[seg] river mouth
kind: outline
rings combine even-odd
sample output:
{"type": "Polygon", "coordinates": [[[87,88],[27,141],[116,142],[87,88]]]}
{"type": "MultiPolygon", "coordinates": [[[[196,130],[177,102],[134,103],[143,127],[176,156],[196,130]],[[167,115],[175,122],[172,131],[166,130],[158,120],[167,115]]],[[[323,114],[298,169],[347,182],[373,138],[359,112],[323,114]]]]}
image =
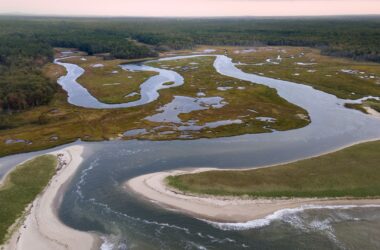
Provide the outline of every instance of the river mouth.
{"type": "Polygon", "coordinates": [[[251,143],[252,136],[242,136],[232,138],[158,142],[142,141],[119,141],[90,144],[94,152],[84,163],[66,194],[59,212],[60,217],[66,224],[77,229],[101,232],[116,249],[124,244],[129,248],[144,249],[199,249],[201,245],[207,249],[283,248],[288,249],[307,249],[308,244],[312,239],[319,248],[337,249],[349,246],[371,249],[374,245],[363,239],[365,233],[374,239],[379,231],[380,215],[380,208],[374,207],[337,208],[331,209],[325,208],[302,210],[289,213],[264,221],[260,226],[219,227],[211,223],[184,215],[174,210],[166,210],[151,202],[142,200],[133,194],[126,192],[122,185],[127,180],[140,175],[158,171],[162,171],[184,167],[200,167],[237,168],[269,164],[284,160],[295,151],[289,150],[277,158],[276,150],[260,150],[260,143],[251,143]],[[355,228],[364,231],[360,236],[354,234],[355,228]]]}
{"type": "Polygon", "coordinates": [[[127,180],[140,175],[154,172],[189,167],[203,167],[236,168],[255,167],[290,161],[316,155],[361,141],[380,138],[379,120],[356,111],[347,109],[342,105],[345,101],[307,86],[259,77],[238,71],[233,67],[223,68],[223,61],[229,58],[220,57],[221,61],[215,61],[222,73],[269,85],[276,88],[282,97],[307,109],[312,121],[310,125],[300,129],[262,134],[237,136],[228,138],[154,142],[150,141],[120,141],[100,143],[97,153],[86,160],[66,195],[60,210],[60,215],[63,221],[72,227],[84,230],[94,230],[107,235],[107,245],[114,248],[159,249],[248,249],[256,248],[307,249],[311,241],[316,243],[316,248],[338,249],[343,248],[375,248],[379,242],[369,243],[364,239],[364,234],[373,239],[379,231],[380,213],[377,207],[342,209],[312,209],[286,214],[263,224],[259,227],[254,227],[226,230],[204,221],[181,214],[175,211],[165,210],[153,203],[141,200],[123,189],[122,184],[127,180]],[[352,232],[359,228],[367,232],[357,236],[352,232]]]}
{"type": "Polygon", "coordinates": [[[304,85],[281,81],[245,73],[237,69],[227,57],[219,56],[214,64],[219,73],[266,85],[277,89],[279,95],[291,102],[304,108],[309,112],[312,124],[300,129],[262,134],[235,136],[235,137],[186,141],[121,141],[82,143],[92,150],[69,187],[59,211],[59,215],[63,222],[72,227],[82,230],[98,232],[105,235],[107,242],[104,247],[119,249],[266,249],[280,248],[285,249],[308,249],[310,242],[315,243],[315,248],[327,248],[331,249],[350,248],[376,249],[380,247],[376,237],[380,232],[380,209],[375,207],[344,209],[312,209],[289,214],[274,220],[261,227],[255,227],[242,230],[225,230],[207,222],[186,216],[173,211],[164,210],[154,204],[138,199],[124,190],[121,185],[127,180],[140,175],[158,171],[191,167],[247,168],[286,162],[317,155],[345,146],[362,141],[380,138],[380,120],[353,110],[346,109],[343,105],[346,101],[304,85]]]}

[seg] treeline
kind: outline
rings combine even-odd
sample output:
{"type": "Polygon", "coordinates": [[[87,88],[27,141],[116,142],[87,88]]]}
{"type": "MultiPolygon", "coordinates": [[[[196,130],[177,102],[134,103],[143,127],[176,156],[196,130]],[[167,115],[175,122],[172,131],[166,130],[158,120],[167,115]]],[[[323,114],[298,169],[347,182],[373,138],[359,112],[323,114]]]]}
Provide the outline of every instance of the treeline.
{"type": "Polygon", "coordinates": [[[157,56],[156,52],[148,47],[143,45],[138,45],[122,34],[112,34],[112,33],[100,30],[91,30],[89,31],[82,28],[77,28],[66,31],[57,33],[49,32],[43,35],[43,39],[49,44],[54,47],[77,48],[82,51],[86,52],[90,55],[102,53],[108,53],[111,57],[125,59],[131,59],[157,56]]]}
{"type": "MultiPolygon", "coordinates": [[[[334,17],[312,18],[291,18],[263,19],[254,18],[198,19],[128,19],[128,27],[123,26],[134,38],[149,44],[174,48],[182,48],[191,47],[199,44],[212,45],[241,45],[245,46],[268,45],[306,46],[320,48],[323,54],[351,58],[357,60],[364,60],[380,62],[380,16],[370,16],[366,17],[334,17]]],[[[116,26],[118,21],[114,21],[116,26]]]]}
{"type": "Polygon", "coordinates": [[[45,64],[53,59],[53,55],[52,48],[47,44],[42,42],[37,38],[33,36],[28,36],[21,34],[11,34],[7,36],[0,36],[0,111],[3,110],[7,111],[18,110],[40,105],[49,102],[56,89],[56,85],[43,76],[41,72],[41,67],[45,64]]]}
{"type": "Polygon", "coordinates": [[[51,99],[56,89],[56,84],[50,82],[41,75],[41,67],[47,62],[52,61],[53,56],[52,47],[59,47],[77,48],[90,54],[106,53],[111,57],[128,59],[157,56],[157,52],[173,49],[184,49],[191,48],[197,45],[241,45],[245,46],[264,45],[280,45],[316,47],[321,49],[323,54],[353,58],[357,60],[366,60],[380,62],[380,16],[358,17],[291,18],[205,18],[201,19],[175,18],[72,18],[8,17],[2,16],[0,20],[0,110],[18,110],[46,103],[51,99]]]}
{"type": "Polygon", "coordinates": [[[241,45],[245,46],[258,45],[280,45],[317,47],[322,49],[323,53],[363,60],[380,61],[380,16],[364,16],[360,17],[276,18],[200,18],[196,19],[182,18],[52,18],[30,17],[0,17],[0,34],[14,33],[33,34],[37,35],[51,46],[72,47],[77,47],[89,53],[111,53],[114,57],[132,58],[156,55],[155,51],[190,48],[200,44],[211,45],[241,45]],[[142,43],[153,46],[154,50],[130,41],[129,37],[142,43]]]}

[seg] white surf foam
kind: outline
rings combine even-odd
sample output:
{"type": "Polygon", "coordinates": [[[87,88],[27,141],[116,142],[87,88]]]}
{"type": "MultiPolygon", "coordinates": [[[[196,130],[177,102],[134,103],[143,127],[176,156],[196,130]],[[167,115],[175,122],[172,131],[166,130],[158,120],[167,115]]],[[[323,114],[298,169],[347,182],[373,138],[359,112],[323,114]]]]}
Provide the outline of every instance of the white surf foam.
{"type": "Polygon", "coordinates": [[[102,241],[103,241],[100,247],[100,250],[110,250],[114,249],[114,244],[109,241],[108,240],[106,237],[101,237],[102,241]]]}
{"type": "Polygon", "coordinates": [[[343,209],[364,208],[380,208],[380,205],[370,204],[366,205],[325,205],[327,206],[321,205],[307,205],[296,208],[286,209],[279,210],[261,219],[258,219],[245,222],[237,223],[225,223],[215,222],[201,219],[206,222],[219,229],[226,231],[234,230],[236,231],[245,230],[264,227],[270,225],[274,221],[278,220],[282,220],[285,216],[293,214],[300,213],[306,210],[323,209],[338,209],[345,210],[343,209]]]}

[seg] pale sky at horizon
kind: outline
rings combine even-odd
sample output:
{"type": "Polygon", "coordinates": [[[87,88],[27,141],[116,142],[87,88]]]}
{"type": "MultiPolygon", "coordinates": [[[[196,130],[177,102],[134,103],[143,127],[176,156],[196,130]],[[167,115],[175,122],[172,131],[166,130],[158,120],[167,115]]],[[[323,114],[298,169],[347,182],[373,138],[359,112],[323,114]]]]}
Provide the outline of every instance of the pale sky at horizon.
{"type": "Polygon", "coordinates": [[[95,15],[104,16],[296,16],[319,15],[349,15],[372,14],[380,14],[380,0],[105,0],[98,1],[92,0],[66,0],[57,5],[57,1],[47,0],[0,0],[0,13],[19,13],[41,15],[64,15],[87,16],[95,15]]]}

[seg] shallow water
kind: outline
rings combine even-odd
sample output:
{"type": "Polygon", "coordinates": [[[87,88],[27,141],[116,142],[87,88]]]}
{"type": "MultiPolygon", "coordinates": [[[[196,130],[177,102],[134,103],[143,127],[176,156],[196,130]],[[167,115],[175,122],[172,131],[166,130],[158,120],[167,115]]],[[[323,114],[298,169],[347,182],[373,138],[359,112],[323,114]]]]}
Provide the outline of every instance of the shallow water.
{"type": "MultiPolygon", "coordinates": [[[[89,150],[87,158],[66,193],[59,214],[63,221],[74,228],[100,232],[106,236],[107,243],[102,247],[120,249],[272,249],[343,249],[378,249],[380,241],[376,238],[380,231],[380,207],[364,207],[316,208],[294,211],[282,211],[281,216],[275,214],[263,221],[255,221],[233,227],[223,227],[157,207],[154,203],[140,200],[122,188],[122,184],[127,180],[139,175],[157,171],[187,167],[208,167],[231,168],[254,167],[288,161],[311,156],[364,140],[380,138],[380,120],[343,107],[345,101],[307,86],[244,73],[235,67],[226,56],[218,56],[214,64],[219,73],[230,76],[266,85],[277,89],[279,95],[291,102],[306,109],[309,113],[312,123],[304,128],[287,131],[213,139],[204,139],[188,141],[166,141],[162,142],[142,141],[118,141],[94,143],[83,143],[89,150]]],[[[0,159],[0,171],[15,163],[26,155],[17,156],[0,159]]]]}

